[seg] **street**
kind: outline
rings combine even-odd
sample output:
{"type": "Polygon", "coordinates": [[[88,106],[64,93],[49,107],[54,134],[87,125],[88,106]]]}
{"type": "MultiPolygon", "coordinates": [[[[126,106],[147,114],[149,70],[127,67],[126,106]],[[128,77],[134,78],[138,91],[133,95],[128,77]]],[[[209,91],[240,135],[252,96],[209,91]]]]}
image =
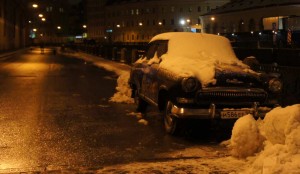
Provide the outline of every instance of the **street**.
{"type": "MultiPolygon", "coordinates": [[[[63,170],[71,172],[95,171],[109,165],[122,164],[140,161],[159,162],[172,159],[164,157],[158,158],[164,153],[170,153],[190,147],[198,146],[208,152],[222,151],[222,155],[226,154],[226,149],[221,147],[215,142],[208,140],[202,141],[198,136],[174,137],[166,135],[162,127],[159,113],[152,109],[147,116],[148,125],[139,124],[136,118],[128,114],[135,111],[134,104],[109,103],[109,98],[114,95],[117,76],[113,73],[97,67],[90,63],[79,59],[69,58],[59,54],[54,55],[50,49],[45,49],[45,53],[41,54],[39,49],[35,49],[12,55],[1,60],[0,67],[0,128],[1,132],[0,147],[0,173],[43,171],[59,171],[63,170]]],[[[192,158],[202,158],[195,154],[192,158]]]]}

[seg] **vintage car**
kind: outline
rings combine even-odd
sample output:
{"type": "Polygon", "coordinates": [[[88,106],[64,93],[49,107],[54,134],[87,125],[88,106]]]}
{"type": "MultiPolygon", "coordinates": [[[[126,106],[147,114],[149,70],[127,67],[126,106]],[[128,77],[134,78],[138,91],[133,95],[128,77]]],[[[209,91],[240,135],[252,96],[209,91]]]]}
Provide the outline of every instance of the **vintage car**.
{"type": "Polygon", "coordinates": [[[275,96],[281,91],[282,85],[281,81],[276,77],[270,77],[263,73],[256,72],[237,58],[228,39],[224,37],[216,35],[199,33],[177,32],[170,32],[157,35],[149,42],[148,49],[143,57],[142,57],[133,64],[129,81],[132,91],[132,95],[137,105],[137,110],[144,113],[148,104],[156,106],[159,110],[163,112],[163,117],[165,130],[170,134],[177,134],[181,131],[184,119],[198,119],[221,122],[228,120],[235,120],[244,115],[251,114],[256,118],[261,117],[272,108],[278,104],[277,99],[269,96],[275,96]]]}

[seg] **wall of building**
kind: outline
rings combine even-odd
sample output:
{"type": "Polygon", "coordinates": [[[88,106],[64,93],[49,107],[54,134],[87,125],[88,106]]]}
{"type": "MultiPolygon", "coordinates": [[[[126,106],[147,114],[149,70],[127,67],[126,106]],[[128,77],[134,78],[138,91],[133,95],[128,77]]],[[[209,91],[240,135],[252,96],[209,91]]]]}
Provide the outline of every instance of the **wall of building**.
{"type": "MultiPolygon", "coordinates": [[[[267,18],[271,17],[278,18],[287,18],[293,16],[299,16],[300,14],[299,6],[293,5],[288,5],[286,6],[277,6],[260,8],[240,11],[233,12],[227,13],[213,14],[202,16],[201,17],[202,22],[204,26],[203,28],[203,32],[217,34],[215,33],[249,32],[253,31],[272,30],[272,22],[264,22],[263,18],[267,18]],[[212,16],[214,19],[216,20],[212,20],[212,16]]],[[[276,29],[278,26],[278,22],[277,24],[276,29]]]]}
{"type": "Polygon", "coordinates": [[[27,7],[24,3],[24,1],[12,0],[2,0],[4,1],[0,1],[0,51],[3,51],[17,49],[25,47],[26,43],[25,34],[26,36],[25,22],[24,24],[25,18],[25,11],[24,6],[27,7]]]}
{"type": "MultiPolygon", "coordinates": [[[[193,28],[201,31],[201,25],[199,16],[210,11],[210,10],[229,2],[229,0],[188,0],[184,1],[176,0],[160,0],[158,4],[158,0],[130,1],[124,1],[115,1],[104,6],[102,6],[102,10],[105,12],[104,17],[97,19],[102,21],[95,22],[97,21],[90,15],[87,20],[94,21],[94,23],[89,23],[88,30],[89,34],[88,35],[91,39],[103,38],[110,42],[123,42],[128,43],[147,42],[155,35],[162,32],[179,31],[189,31],[193,28]],[[183,20],[184,24],[180,22],[183,20]]],[[[92,1],[95,3],[95,0],[89,0],[92,1]]],[[[101,11],[99,7],[98,11],[101,11]]],[[[93,8],[96,10],[94,5],[93,8]]]]}

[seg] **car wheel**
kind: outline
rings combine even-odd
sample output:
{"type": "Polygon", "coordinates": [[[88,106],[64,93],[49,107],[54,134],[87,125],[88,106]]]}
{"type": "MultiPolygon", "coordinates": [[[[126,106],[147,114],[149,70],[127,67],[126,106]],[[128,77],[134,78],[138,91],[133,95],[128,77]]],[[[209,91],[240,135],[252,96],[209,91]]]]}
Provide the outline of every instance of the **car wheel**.
{"type": "Polygon", "coordinates": [[[147,108],[147,104],[148,106],[147,102],[140,97],[139,94],[138,90],[135,90],[135,94],[134,101],[136,105],[136,111],[138,112],[145,113],[147,108]]]}
{"type": "Polygon", "coordinates": [[[172,116],[171,110],[173,106],[173,103],[171,101],[167,101],[164,113],[164,119],[163,117],[164,122],[164,126],[167,133],[173,135],[179,135],[179,132],[180,134],[182,128],[182,124],[181,120],[176,117],[173,114],[172,116]]]}

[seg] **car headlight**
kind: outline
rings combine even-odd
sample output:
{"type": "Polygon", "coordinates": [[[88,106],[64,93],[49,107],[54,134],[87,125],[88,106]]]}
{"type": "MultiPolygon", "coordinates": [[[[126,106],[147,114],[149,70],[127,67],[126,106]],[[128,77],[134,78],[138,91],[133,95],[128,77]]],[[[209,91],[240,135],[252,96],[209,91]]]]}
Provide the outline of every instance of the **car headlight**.
{"type": "Polygon", "coordinates": [[[182,81],[182,87],[185,92],[192,92],[196,90],[199,84],[198,83],[197,79],[196,79],[192,77],[188,77],[190,78],[184,78],[182,81]]]}
{"type": "Polygon", "coordinates": [[[268,84],[269,84],[269,90],[276,93],[277,92],[281,92],[282,88],[282,83],[279,79],[275,78],[274,78],[270,80],[268,84]]]}

